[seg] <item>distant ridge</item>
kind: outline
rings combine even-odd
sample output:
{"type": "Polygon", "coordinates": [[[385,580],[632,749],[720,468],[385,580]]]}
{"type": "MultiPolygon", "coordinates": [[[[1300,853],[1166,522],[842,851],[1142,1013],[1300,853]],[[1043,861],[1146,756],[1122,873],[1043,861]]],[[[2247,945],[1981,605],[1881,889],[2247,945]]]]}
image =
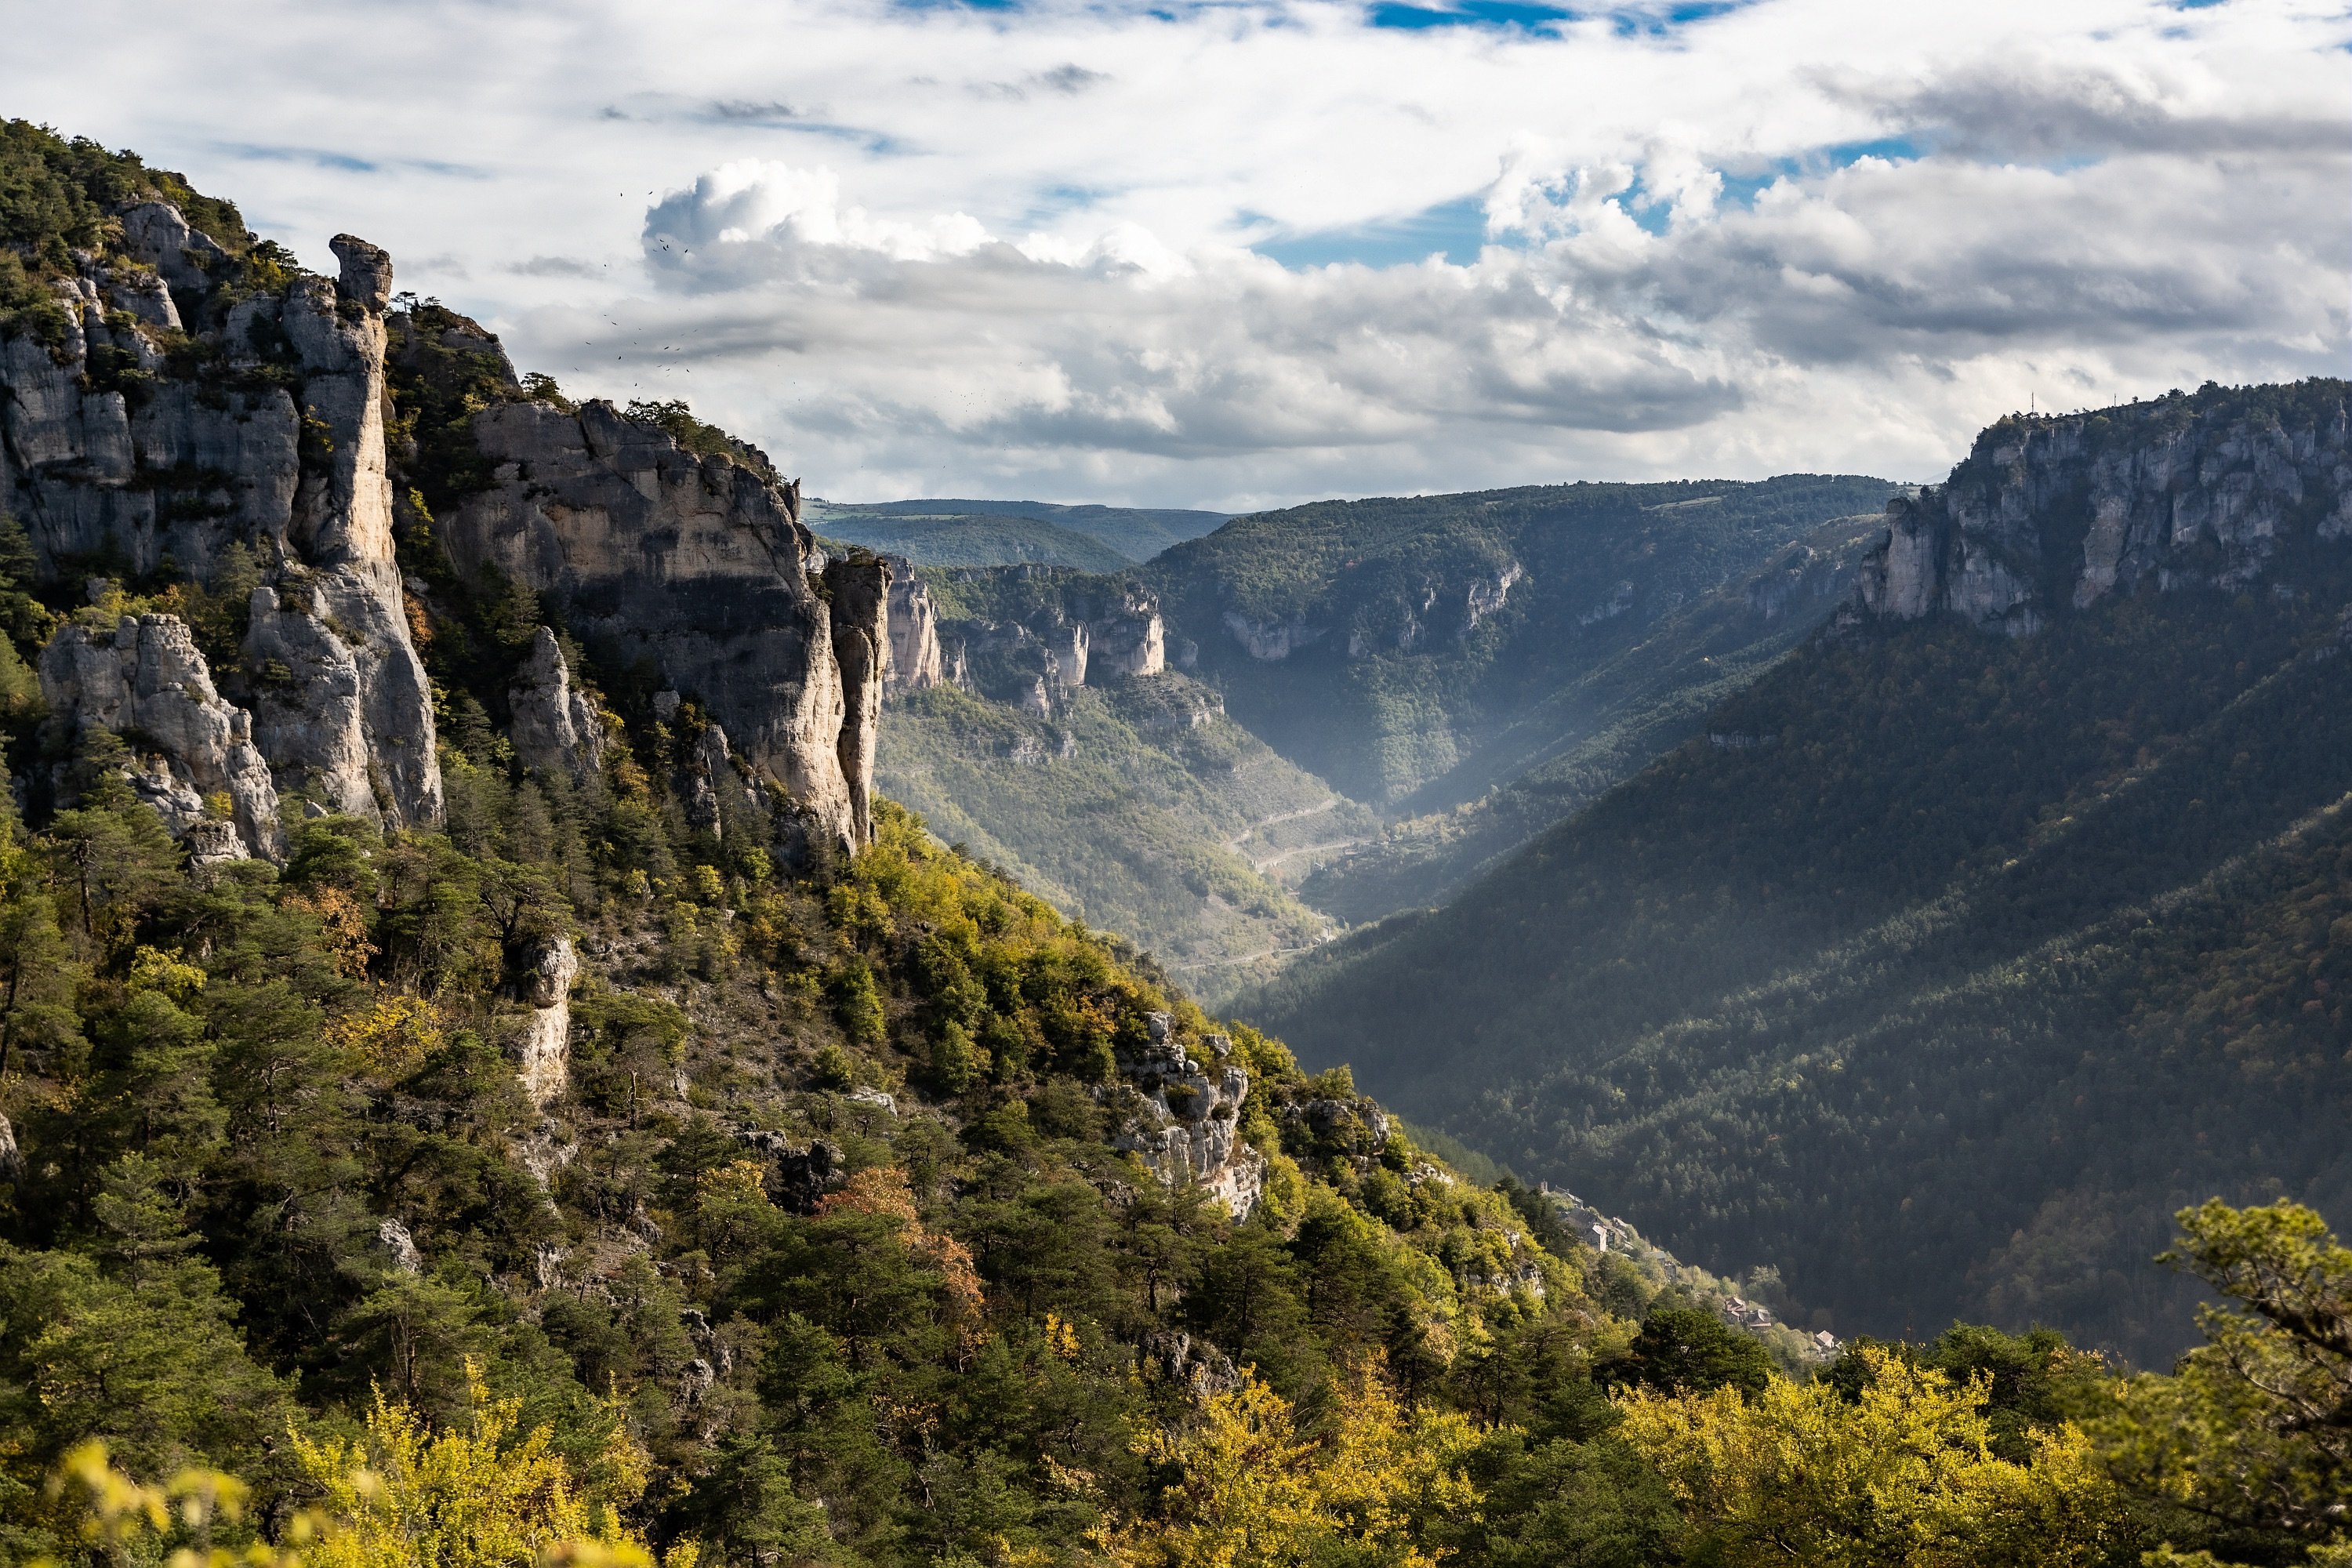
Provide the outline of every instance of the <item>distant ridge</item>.
{"type": "Polygon", "coordinates": [[[1116,572],[1149,560],[1173,545],[1205,535],[1226,522],[1228,514],[1212,511],[963,499],[920,499],[878,503],[836,503],[815,499],[807,503],[809,521],[824,537],[905,557],[920,565],[993,566],[1028,563],[1067,567],[1096,573],[1116,572]]]}

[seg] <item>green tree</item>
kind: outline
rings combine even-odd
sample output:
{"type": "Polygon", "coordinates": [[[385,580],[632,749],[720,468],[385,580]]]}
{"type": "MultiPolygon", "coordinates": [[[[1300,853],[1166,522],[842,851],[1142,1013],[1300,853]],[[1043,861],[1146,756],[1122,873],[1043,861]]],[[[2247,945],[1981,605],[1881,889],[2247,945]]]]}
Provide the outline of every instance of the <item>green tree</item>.
{"type": "Polygon", "coordinates": [[[1622,1371],[1624,1379],[1663,1394],[1702,1393],[1728,1386],[1750,1397],[1762,1394],[1774,1372],[1770,1355],[1758,1340],[1726,1324],[1710,1310],[1662,1305],[1653,1310],[1632,1345],[1622,1371]]]}
{"type": "Polygon", "coordinates": [[[2352,1250],[2338,1242],[2315,1212],[2289,1201],[2240,1210],[2215,1199],[2177,1215],[2182,1233],[2166,1260],[2202,1279],[2224,1299],[2199,1313],[2205,1343],[2184,1355],[2171,1375],[2142,1374],[2126,1385],[2119,1410],[2095,1426],[2124,1484],[2173,1513],[2170,1531],[2185,1548],[2263,1554],[2294,1549],[2352,1549],[2352,1521],[2346,1518],[2346,1500],[2352,1497],[2352,1250]]]}

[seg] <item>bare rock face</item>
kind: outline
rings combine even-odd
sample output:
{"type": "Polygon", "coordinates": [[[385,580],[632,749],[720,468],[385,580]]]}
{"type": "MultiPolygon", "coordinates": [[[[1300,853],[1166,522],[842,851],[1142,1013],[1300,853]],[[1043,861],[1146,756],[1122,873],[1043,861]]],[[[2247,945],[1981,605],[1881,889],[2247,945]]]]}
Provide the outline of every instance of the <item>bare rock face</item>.
{"type": "Polygon", "coordinates": [[[415,1276],[422,1273],[422,1257],[408,1228],[397,1218],[387,1217],[379,1224],[377,1235],[389,1268],[401,1274],[415,1276]]]}
{"type": "MultiPolygon", "coordinates": [[[[25,524],[44,572],[65,572],[77,561],[109,555],[144,574],[169,561],[209,585],[238,550],[262,575],[244,668],[211,671],[230,701],[251,711],[251,742],[273,772],[278,794],[312,793],[332,806],[394,826],[437,821],[442,805],[429,687],[411,640],[394,553],[384,442],[384,308],[391,263],[376,247],[339,236],[340,279],[299,273],[273,291],[231,283],[238,264],[171,205],[149,201],[119,213],[131,264],[87,262],[70,300],[74,323],[56,353],[26,336],[0,340],[0,503],[25,524]],[[220,359],[186,377],[174,374],[149,331],[176,326],[217,347],[220,359]],[[131,395],[119,385],[125,365],[142,373],[131,395]]],[[[178,757],[174,770],[192,774],[209,764],[178,757]]]]}
{"type": "Polygon", "coordinates": [[[1507,603],[1509,592],[1525,575],[1524,567],[1511,561],[1493,575],[1475,577],[1465,593],[1465,621],[1457,636],[1465,640],[1483,620],[1500,611],[1507,603]]]}
{"type": "Polygon", "coordinates": [[[735,771],[735,756],[723,728],[714,723],[705,728],[692,747],[689,761],[678,783],[684,814],[690,826],[723,838],[724,820],[720,800],[720,786],[735,771]]]}
{"type": "Polygon", "coordinates": [[[1040,634],[1049,682],[1071,689],[1085,686],[1090,652],[1090,636],[1084,622],[1057,622],[1047,625],[1040,634]]]}
{"type": "Polygon", "coordinates": [[[179,837],[200,837],[199,859],[277,855],[283,848],[278,797],[269,768],[255,742],[251,714],[221,700],[186,625],[173,616],[123,617],[111,634],[68,624],[53,637],[38,661],[43,698],[53,713],[78,726],[95,725],[132,738],[139,753],[128,777],[179,837]],[[226,837],[205,826],[218,820],[215,806],[226,796],[234,829],[226,837]]]}
{"type": "Polygon", "coordinates": [[[1167,666],[1166,632],[1156,601],[1147,591],[1130,587],[1120,600],[1107,606],[1089,623],[1092,634],[1092,665],[1097,671],[1117,679],[1144,679],[1163,673],[1167,666]]]}
{"type": "Polygon", "coordinates": [[[582,783],[601,773],[604,754],[604,723],[593,700],[574,684],[555,633],[541,626],[509,691],[511,741],[523,765],[535,773],[565,775],[582,783]]]}
{"type": "Polygon", "coordinates": [[[498,568],[564,608],[570,627],[593,649],[609,646],[624,664],[651,654],[674,689],[691,696],[723,725],[751,765],[777,784],[814,837],[852,851],[869,840],[872,738],[883,675],[889,570],[880,563],[835,562],[817,586],[810,578],[814,542],[799,520],[798,488],[726,457],[697,458],[657,427],[627,418],[607,403],[593,400],[572,413],[531,401],[502,404],[476,416],[473,433],[498,481],[441,517],[442,536],[462,569],[498,568]]]}
{"type": "MultiPolygon", "coordinates": [[[[1157,1013],[1150,1017],[1151,1041],[1140,1051],[1121,1059],[1119,1068],[1143,1097],[1145,1110],[1113,1140],[1116,1147],[1136,1152],[1162,1182],[1172,1186],[1189,1181],[1199,1184],[1223,1203],[1237,1220],[1246,1218],[1263,1194],[1264,1156],[1239,1139],[1238,1121],[1249,1083],[1247,1072],[1234,1063],[1202,1067],[1172,1037],[1170,1016],[1157,1013]]],[[[1220,1037],[1212,1037],[1211,1050],[1217,1056],[1220,1037]]]]}
{"type": "Polygon", "coordinates": [[[2085,608],[2114,594],[2199,587],[2235,592],[2264,576],[2297,540],[2331,541],[2352,528],[2352,435],[2343,383],[2313,381],[2284,388],[2204,391],[2094,413],[2040,418],[2012,416],[1989,428],[1945,484],[1888,503],[1885,539],[1860,574],[1858,606],[1871,615],[1908,620],[1948,610],[1986,629],[2030,636],[2055,615],[2085,608]]]}
{"type": "Polygon", "coordinates": [[[1229,609],[1221,617],[1226,629],[1253,658],[1263,662],[1277,662],[1323,638],[1327,628],[1312,627],[1297,617],[1286,622],[1260,620],[1229,609]]]}
{"type": "Polygon", "coordinates": [[[850,844],[859,847],[872,841],[872,790],[881,712],[882,680],[887,655],[887,618],[891,574],[887,563],[872,558],[830,562],[824,571],[830,599],[832,638],[844,699],[844,719],[835,747],[840,771],[849,795],[850,844]]]}
{"type": "Polygon", "coordinates": [[[924,689],[942,684],[945,678],[937,608],[926,585],[915,575],[910,563],[891,560],[892,578],[887,608],[888,668],[886,687],[891,694],[924,689]]]}

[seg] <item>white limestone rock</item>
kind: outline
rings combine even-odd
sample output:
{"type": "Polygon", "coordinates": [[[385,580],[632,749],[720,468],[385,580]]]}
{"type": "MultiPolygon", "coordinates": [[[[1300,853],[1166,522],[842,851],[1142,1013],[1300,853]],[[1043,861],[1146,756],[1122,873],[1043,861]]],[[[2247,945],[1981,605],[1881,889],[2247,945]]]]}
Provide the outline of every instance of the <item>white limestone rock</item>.
{"type": "Polygon", "coordinates": [[[519,989],[521,1000],[530,1007],[519,1075],[526,1096],[541,1110],[562,1094],[568,1084],[569,996],[580,968],[576,950],[569,937],[558,937],[537,945],[523,970],[519,989]]]}
{"type": "Polygon", "coordinates": [[[1143,1099],[1145,1110],[1114,1139],[1114,1146],[1135,1152],[1165,1184],[1195,1182],[1221,1202],[1237,1220],[1246,1218],[1263,1194],[1265,1157],[1239,1138],[1239,1116],[1250,1085],[1247,1072],[1231,1062],[1203,1068],[1172,1037],[1170,1015],[1154,1013],[1150,1017],[1151,1041],[1144,1049],[1120,1058],[1119,1068],[1143,1099]]]}
{"type": "Polygon", "coordinates": [[[38,671],[44,700],[53,713],[78,726],[95,725],[131,738],[136,759],[128,775],[135,789],[156,808],[176,837],[195,837],[198,858],[220,858],[232,845],[236,855],[279,856],[284,847],[271,769],[255,742],[251,714],[222,700],[187,626],[173,616],[124,616],[110,634],[72,624],[59,629],[42,652],[38,671]],[[210,797],[228,799],[235,837],[226,847],[216,830],[208,827],[210,797]]]}
{"type": "Polygon", "coordinates": [[[0,505],[22,521],[45,571],[92,554],[113,554],[142,574],[169,562],[210,584],[236,545],[276,590],[247,649],[257,697],[253,740],[275,773],[280,794],[317,784],[335,805],[397,826],[437,821],[441,801],[429,689],[413,645],[394,556],[384,444],[383,320],[391,265],[376,247],[338,236],[341,279],[298,274],[280,293],[246,296],[220,316],[215,280],[226,254],[167,203],[141,203],[121,214],[127,250],[142,268],[92,266],[72,293],[79,310],[58,353],[24,337],[0,341],[0,505]],[[143,327],[108,322],[100,285],[146,324],[194,323],[215,335],[234,371],[260,373],[227,383],[176,381],[143,327]],[[100,348],[129,353],[152,379],[134,409],[116,392],[89,389],[100,348]],[[188,317],[182,303],[216,314],[188,317]]]}
{"type": "Polygon", "coordinates": [[[559,641],[551,628],[541,626],[509,691],[511,741],[523,767],[543,774],[566,776],[582,784],[601,774],[604,757],[605,736],[603,720],[593,699],[573,682],[559,641]]]}
{"type": "Polygon", "coordinates": [[[944,683],[945,667],[939,634],[939,615],[928,589],[908,563],[893,559],[887,609],[888,661],[886,689],[893,694],[929,689],[944,683]]]}
{"type": "Polygon", "coordinates": [[[724,457],[697,458],[656,426],[629,419],[601,399],[571,413],[532,401],[502,404],[476,416],[474,434],[498,480],[441,518],[443,538],[464,570],[494,566],[568,609],[568,625],[592,648],[656,659],[671,688],[692,697],[724,727],[754,771],[775,781],[806,822],[808,837],[853,851],[871,838],[872,741],[884,671],[889,568],[878,561],[830,561],[814,584],[814,541],[799,521],[798,486],[724,457]]]}
{"type": "Polygon", "coordinates": [[[1865,613],[1899,620],[1949,611],[1986,629],[2031,636],[2056,611],[2079,610],[2146,584],[2162,592],[2192,586],[2235,591],[2263,577],[2289,529],[2308,528],[2323,542],[2352,531],[2347,480],[2352,478],[2352,426],[2341,403],[2312,398],[2285,403],[2286,416],[2218,393],[2069,416],[2006,419],[1984,432],[1945,484],[1889,502],[1886,534],[1859,575],[1858,605],[1865,613]],[[2079,518],[2079,544],[2064,531],[2079,518]]]}

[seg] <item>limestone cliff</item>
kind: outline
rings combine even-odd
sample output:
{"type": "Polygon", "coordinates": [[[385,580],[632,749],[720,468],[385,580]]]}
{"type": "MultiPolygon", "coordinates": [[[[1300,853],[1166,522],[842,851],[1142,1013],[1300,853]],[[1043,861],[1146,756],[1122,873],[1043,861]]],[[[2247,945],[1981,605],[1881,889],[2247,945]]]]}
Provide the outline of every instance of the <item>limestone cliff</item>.
{"type": "Polygon", "coordinates": [[[237,590],[257,571],[241,660],[211,668],[189,639],[151,618],[105,642],[82,631],[42,664],[47,700],[71,720],[140,731],[170,777],[202,789],[208,779],[236,798],[239,838],[264,852],[275,839],[255,813],[272,814],[236,745],[264,759],[276,792],[397,826],[436,821],[442,800],[429,685],[411,638],[394,550],[384,441],[384,319],[392,271],[383,251],[346,235],[336,238],[337,280],[235,255],[166,204],[146,201],[120,213],[120,250],[77,256],[78,276],[54,283],[66,320],[51,341],[27,331],[0,339],[0,505],[24,524],[44,574],[70,580],[94,569],[138,582],[180,574],[208,588],[237,590]],[[168,664],[190,691],[189,723],[159,731],[141,727],[170,698],[151,685],[168,664]]]}
{"type": "Polygon", "coordinates": [[[923,689],[942,684],[946,673],[940,635],[938,609],[926,585],[915,575],[910,563],[889,557],[892,574],[887,610],[887,643],[889,658],[886,687],[892,693],[923,689]]]}
{"type": "Polygon", "coordinates": [[[91,723],[134,739],[137,748],[127,775],[133,787],[204,859],[276,855],[282,846],[278,796],[268,766],[254,742],[251,714],[221,700],[185,623],[172,616],[124,616],[110,634],[71,624],[58,630],[44,650],[38,668],[43,694],[52,712],[76,723],[91,723]]]}
{"type": "Polygon", "coordinates": [[[2352,534],[2352,437],[2343,381],[2312,381],[2287,387],[2202,391],[2095,413],[2005,419],[1984,432],[1945,484],[1889,502],[1885,540],[1861,573],[1857,605],[1867,614],[1907,620],[1947,610],[1986,628],[2028,636],[2057,615],[2088,607],[2110,595],[2199,587],[2233,591],[2285,573],[2297,552],[2352,534]]]}
{"type": "Polygon", "coordinates": [[[814,541],[800,521],[798,484],[781,484],[756,454],[697,456],[662,428],[594,400],[575,410],[518,397],[478,413],[471,431],[492,481],[442,512],[440,535],[461,572],[497,571],[536,590],[589,650],[626,668],[650,657],[667,682],[721,723],[738,752],[782,791],[811,838],[852,850],[869,840],[873,739],[883,674],[889,568],[873,559],[835,562],[813,581],[814,541]]]}
{"type": "Polygon", "coordinates": [[[581,784],[601,773],[604,758],[604,723],[593,700],[574,681],[555,633],[542,626],[509,690],[509,737],[523,768],[544,774],[563,774],[581,784]]]}
{"type": "MultiPolygon", "coordinates": [[[[958,575],[959,594],[969,598],[976,587],[984,612],[931,625],[916,622],[915,616],[936,617],[929,595],[915,589],[906,626],[894,617],[893,637],[937,648],[940,680],[972,685],[987,695],[1048,718],[1064,703],[1067,693],[1082,687],[1159,676],[1168,668],[1167,637],[1157,599],[1148,589],[1114,579],[1089,579],[1024,566],[1003,574],[968,573],[958,575]]],[[[893,690],[918,689],[894,684],[893,690]]]]}

